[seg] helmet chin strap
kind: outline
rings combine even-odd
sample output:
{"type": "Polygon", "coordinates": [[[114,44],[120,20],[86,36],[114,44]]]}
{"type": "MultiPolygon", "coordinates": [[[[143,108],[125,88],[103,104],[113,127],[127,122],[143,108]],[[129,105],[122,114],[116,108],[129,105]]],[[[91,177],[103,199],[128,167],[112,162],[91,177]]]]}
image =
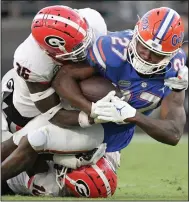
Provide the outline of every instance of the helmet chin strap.
{"type": "MultiPolygon", "coordinates": [[[[166,68],[164,67],[168,65],[164,65],[157,67],[151,68],[151,71],[149,71],[149,65],[146,64],[141,62],[141,61],[134,56],[132,59],[133,60],[132,64],[133,66],[136,70],[138,72],[145,75],[160,74],[165,73],[165,70],[163,73],[162,70],[164,69],[166,68]]],[[[169,69],[168,72],[170,69],[169,67],[169,69]]]]}

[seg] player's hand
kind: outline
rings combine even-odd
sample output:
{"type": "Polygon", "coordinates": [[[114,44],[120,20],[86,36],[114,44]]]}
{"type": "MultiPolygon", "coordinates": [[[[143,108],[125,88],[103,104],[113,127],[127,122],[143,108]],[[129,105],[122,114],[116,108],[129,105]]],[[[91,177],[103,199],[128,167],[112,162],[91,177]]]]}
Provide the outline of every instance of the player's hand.
{"type": "Polygon", "coordinates": [[[90,117],[92,118],[96,118],[97,116],[97,114],[95,114],[95,110],[97,105],[101,103],[107,102],[111,102],[110,101],[113,96],[115,96],[116,92],[114,91],[110,91],[112,92],[109,92],[106,96],[95,103],[92,103],[91,112],[90,117]]]}
{"type": "Polygon", "coordinates": [[[136,109],[131,106],[126,102],[116,96],[112,96],[110,101],[112,102],[106,102],[98,103],[94,112],[98,115],[97,118],[101,120],[109,121],[114,122],[120,124],[126,123],[123,121],[127,119],[127,118],[131,118],[135,116],[136,112],[136,109]]]}
{"type": "Polygon", "coordinates": [[[165,79],[164,84],[164,85],[169,87],[171,90],[174,89],[183,90],[181,89],[186,90],[188,87],[188,67],[186,66],[182,67],[184,68],[180,68],[180,70],[178,72],[178,76],[176,77],[172,77],[168,79],[165,79]]]}

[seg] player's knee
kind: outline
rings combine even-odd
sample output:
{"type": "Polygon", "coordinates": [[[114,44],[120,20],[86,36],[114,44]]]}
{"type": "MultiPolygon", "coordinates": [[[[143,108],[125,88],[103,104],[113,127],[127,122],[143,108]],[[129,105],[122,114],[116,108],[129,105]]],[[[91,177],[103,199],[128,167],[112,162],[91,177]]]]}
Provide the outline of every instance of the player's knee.
{"type": "Polygon", "coordinates": [[[47,131],[44,129],[40,130],[37,130],[33,132],[29,132],[28,135],[28,141],[34,150],[38,151],[40,150],[44,150],[45,144],[46,146],[47,138],[47,131]]]}

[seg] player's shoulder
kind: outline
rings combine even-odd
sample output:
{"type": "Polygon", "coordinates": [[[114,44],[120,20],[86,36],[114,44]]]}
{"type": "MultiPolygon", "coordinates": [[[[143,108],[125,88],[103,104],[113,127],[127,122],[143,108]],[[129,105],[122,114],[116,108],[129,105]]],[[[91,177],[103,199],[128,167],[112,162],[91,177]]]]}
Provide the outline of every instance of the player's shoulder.
{"type": "Polygon", "coordinates": [[[85,18],[87,18],[91,16],[92,16],[95,17],[93,16],[97,17],[95,16],[102,17],[101,14],[96,10],[88,7],[86,8],[78,9],[77,11],[85,18]]]}
{"type": "Polygon", "coordinates": [[[109,67],[114,67],[114,68],[122,66],[127,60],[127,49],[131,39],[132,39],[133,34],[132,30],[124,30],[126,31],[109,32],[108,35],[102,36],[97,39],[93,45],[93,46],[92,50],[89,51],[90,57],[104,68],[106,69],[107,65],[109,67]]]}
{"type": "Polygon", "coordinates": [[[17,64],[26,68],[30,71],[36,73],[36,74],[40,74],[42,75],[48,72],[49,70],[50,69],[54,67],[54,61],[39,47],[37,43],[34,39],[32,35],[30,34],[26,40],[22,43],[19,45],[14,54],[14,68],[17,68],[17,64]]]}
{"type": "Polygon", "coordinates": [[[171,63],[175,62],[176,63],[175,61],[179,61],[178,60],[185,63],[186,61],[186,56],[187,58],[186,54],[183,49],[180,49],[177,53],[177,55],[176,53],[172,59],[171,58],[171,63]]]}
{"type": "Polygon", "coordinates": [[[183,49],[180,49],[174,56],[170,61],[170,62],[167,67],[167,71],[168,70],[166,74],[166,78],[172,77],[176,77],[180,68],[184,67],[186,63],[186,58],[187,58],[186,54],[183,49]]]}
{"type": "Polygon", "coordinates": [[[94,35],[95,39],[96,39],[100,36],[108,34],[107,33],[107,26],[105,21],[101,14],[96,10],[94,9],[88,8],[84,8],[82,9],[78,9],[78,12],[85,18],[88,23],[90,27],[91,28],[92,28],[94,35]]]}

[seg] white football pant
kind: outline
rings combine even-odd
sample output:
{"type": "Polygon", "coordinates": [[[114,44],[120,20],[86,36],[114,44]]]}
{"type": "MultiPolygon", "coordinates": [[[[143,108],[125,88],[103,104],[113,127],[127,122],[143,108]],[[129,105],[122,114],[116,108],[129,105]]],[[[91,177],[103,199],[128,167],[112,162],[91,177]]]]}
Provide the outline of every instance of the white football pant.
{"type": "Polygon", "coordinates": [[[39,116],[29,122],[25,127],[13,134],[13,140],[16,145],[18,145],[20,141],[23,136],[27,135],[29,142],[34,149],[35,150],[41,152],[64,153],[72,153],[83,152],[91,150],[95,148],[100,145],[103,141],[104,137],[104,130],[101,124],[95,124],[90,127],[86,128],[77,127],[73,127],[70,129],[65,128],[61,128],[50,123],[46,119],[43,115],[39,115],[39,116]]]}

